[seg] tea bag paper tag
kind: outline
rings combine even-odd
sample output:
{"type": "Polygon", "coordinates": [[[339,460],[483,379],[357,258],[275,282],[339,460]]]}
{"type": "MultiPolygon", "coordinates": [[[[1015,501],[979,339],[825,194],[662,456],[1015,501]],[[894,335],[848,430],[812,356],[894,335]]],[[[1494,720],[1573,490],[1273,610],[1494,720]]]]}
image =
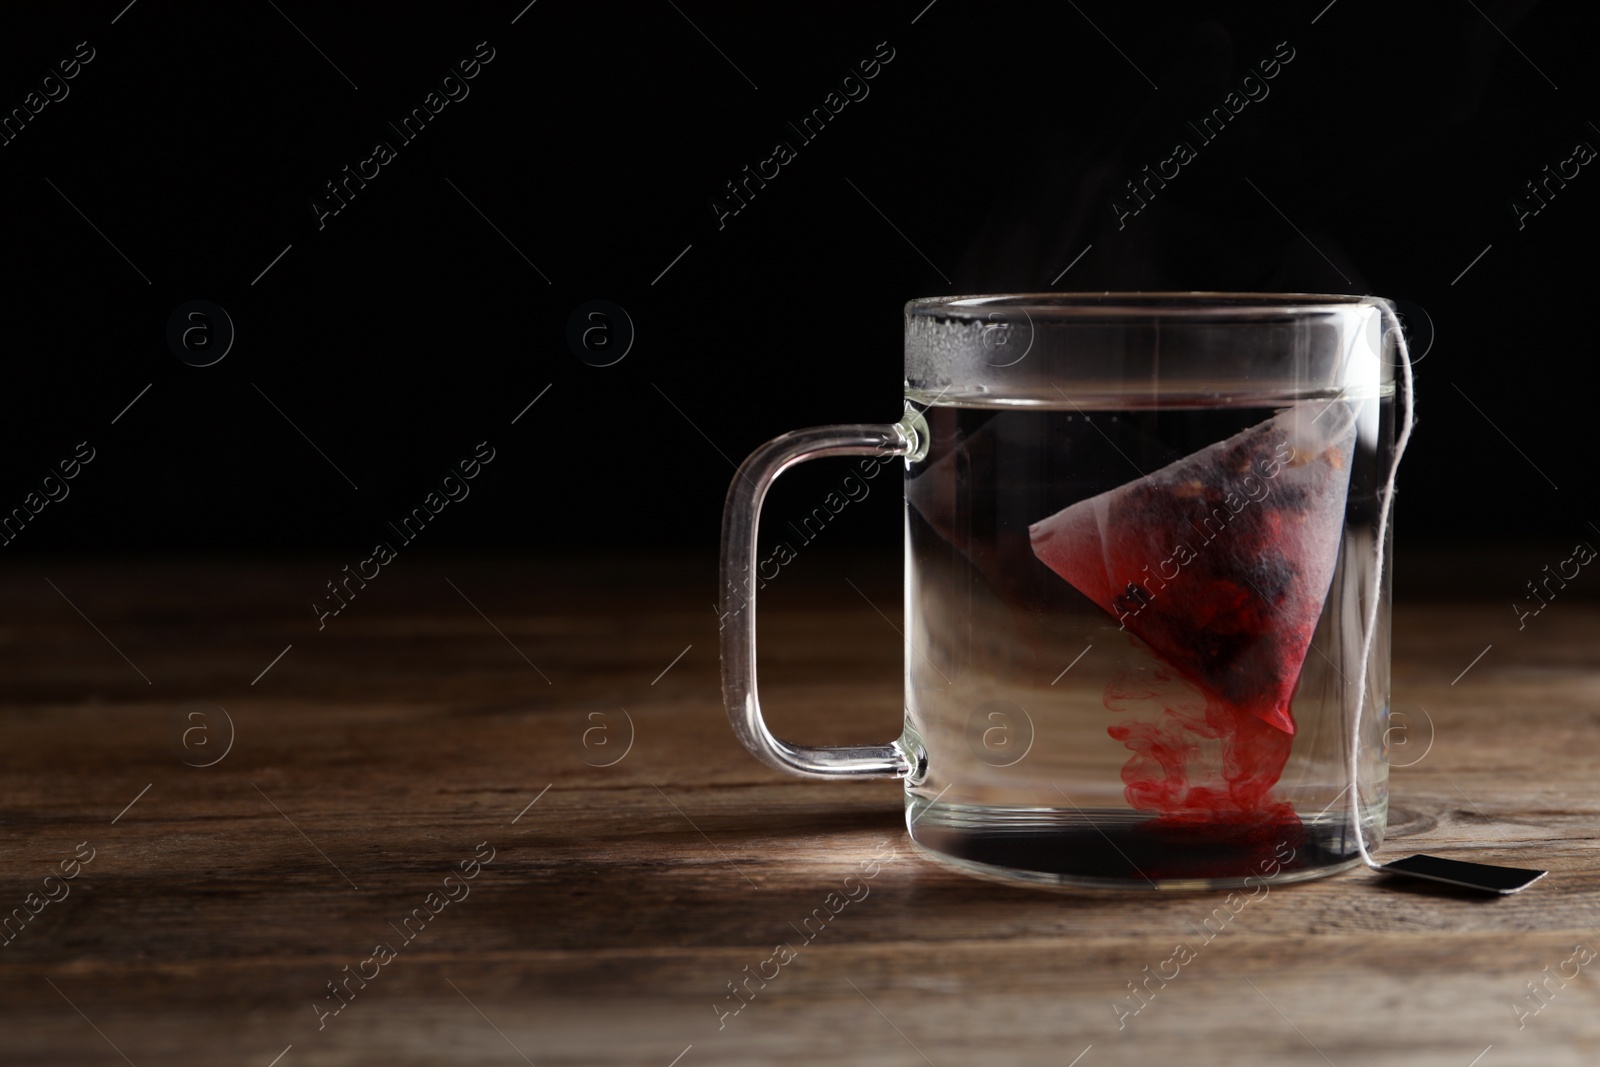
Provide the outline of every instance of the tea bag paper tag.
{"type": "Polygon", "coordinates": [[[1375,867],[1381,873],[1422,879],[1500,895],[1508,895],[1520,891],[1546,875],[1548,871],[1498,866],[1418,854],[1375,867]]]}

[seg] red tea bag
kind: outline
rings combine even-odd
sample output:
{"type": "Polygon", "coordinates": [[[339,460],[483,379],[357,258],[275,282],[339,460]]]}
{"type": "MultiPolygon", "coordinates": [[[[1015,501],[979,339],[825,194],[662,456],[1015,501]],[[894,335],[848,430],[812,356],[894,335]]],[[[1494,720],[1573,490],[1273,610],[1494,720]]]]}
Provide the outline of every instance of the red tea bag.
{"type": "MultiPolygon", "coordinates": [[[[1041,561],[1118,620],[1203,697],[1203,708],[1183,708],[1181,695],[1145,693],[1163,708],[1156,721],[1119,723],[1109,731],[1135,754],[1123,771],[1130,803],[1139,808],[1179,814],[1261,810],[1286,761],[1295,727],[1290,704],[1337,562],[1355,437],[1354,410],[1345,403],[1299,404],[1268,420],[1116,489],[1079,502],[1029,527],[1033,551],[1041,561]]],[[[1109,709],[1129,712],[1136,693],[1115,682],[1106,694],[1109,709]]]]}

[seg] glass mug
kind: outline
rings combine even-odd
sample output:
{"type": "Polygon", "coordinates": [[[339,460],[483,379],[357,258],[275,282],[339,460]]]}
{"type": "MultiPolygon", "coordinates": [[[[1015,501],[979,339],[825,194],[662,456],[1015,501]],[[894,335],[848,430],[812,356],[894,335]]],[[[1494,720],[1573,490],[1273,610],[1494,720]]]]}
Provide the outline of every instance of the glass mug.
{"type": "Polygon", "coordinates": [[[825,426],[788,433],[754,451],[731,483],[723,521],[721,630],[723,693],[736,736],[765,764],[807,777],[903,777],[908,834],[930,856],[982,877],[1064,888],[1229,888],[1318,877],[1354,866],[1381,841],[1387,814],[1386,730],[1389,706],[1388,504],[1395,451],[1396,368],[1405,348],[1393,304],[1381,298],[1287,294],[1111,293],[949,297],[911,301],[905,308],[905,415],[897,424],[825,426]],[[878,746],[798,746],[773,736],[763,720],[756,687],[756,541],[762,501],[773,479],[797,462],[838,455],[903,456],[905,509],[905,727],[899,740],[878,746]]]}

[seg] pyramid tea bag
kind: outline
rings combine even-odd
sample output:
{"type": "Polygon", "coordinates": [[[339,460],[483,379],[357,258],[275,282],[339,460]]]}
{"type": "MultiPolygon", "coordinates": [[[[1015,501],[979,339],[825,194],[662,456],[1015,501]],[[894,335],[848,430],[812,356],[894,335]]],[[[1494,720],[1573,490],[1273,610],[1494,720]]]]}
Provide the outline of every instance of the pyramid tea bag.
{"type": "MultiPolygon", "coordinates": [[[[1353,408],[1344,402],[1297,403],[1267,420],[1123,486],[1081,501],[1029,526],[1033,550],[1038,559],[1145,642],[1164,666],[1204,696],[1204,708],[1179,708],[1167,685],[1165,724],[1118,724],[1111,733],[1136,753],[1123,773],[1131,804],[1168,812],[1259,808],[1285,763],[1295,727],[1290,703],[1329,587],[1338,554],[1356,432],[1353,408]],[[1202,738],[1222,745],[1221,774],[1226,784],[1187,786],[1182,777],[1202,738]]],[[[1130,698],[1125,685],[1119,693],[1107,692],[1107,706],[1126,708],[1130,698]]]]}

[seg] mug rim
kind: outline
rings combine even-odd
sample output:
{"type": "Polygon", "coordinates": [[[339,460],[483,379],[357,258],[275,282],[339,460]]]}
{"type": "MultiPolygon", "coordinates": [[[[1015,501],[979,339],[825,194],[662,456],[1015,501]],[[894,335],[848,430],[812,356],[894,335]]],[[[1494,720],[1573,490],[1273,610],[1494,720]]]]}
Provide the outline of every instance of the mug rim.
{"type": "Polygon", "coordinates": [[[1356,308],[1375,308],[1394,313],[1396,307],[1391,299],[1372,295],[1273,292],[1172,291],[1085,291],[1059,292],[965,294],[912,299],[903,306],[907,317],[926,317],[948,313],[958,317],[962,312],[979,313],[998,309],[1017,310],[1049,316],[1093,318],[1130,315],[1156,317],[1237,316],[1255,313],[1265,316],[1335,311],[1356,308]]]}

